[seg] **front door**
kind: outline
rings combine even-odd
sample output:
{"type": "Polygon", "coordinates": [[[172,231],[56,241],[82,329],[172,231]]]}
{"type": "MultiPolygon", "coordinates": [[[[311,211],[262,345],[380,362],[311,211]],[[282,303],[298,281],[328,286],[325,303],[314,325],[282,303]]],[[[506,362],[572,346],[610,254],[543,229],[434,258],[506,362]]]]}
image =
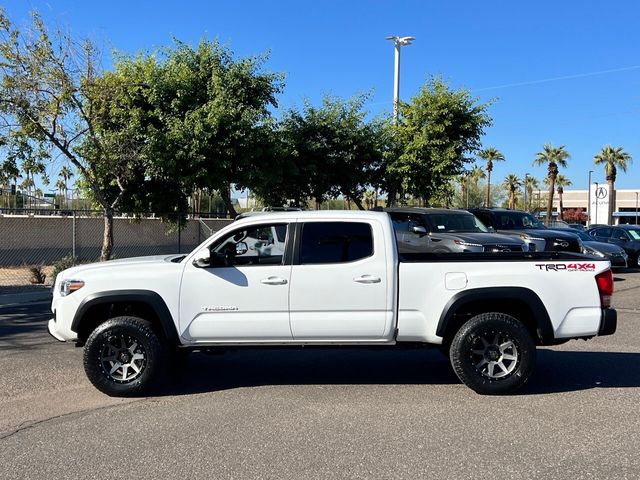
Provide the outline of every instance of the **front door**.
{"type": "Polygon", "coordinates": [[[181,336],[190,343],[272,341],[291,341],[292,337],[289,321],[289,291],[291,276],[291,265],[284,265],[288,225],[280,223],[266,223],[262,225],[239,228],[217,241],[204,251],[196,253],[196,258],[210,257],[208,262],[201,261],[199,267],[191,263],[185,266],[180,293],[180,324],[181,336]]]}

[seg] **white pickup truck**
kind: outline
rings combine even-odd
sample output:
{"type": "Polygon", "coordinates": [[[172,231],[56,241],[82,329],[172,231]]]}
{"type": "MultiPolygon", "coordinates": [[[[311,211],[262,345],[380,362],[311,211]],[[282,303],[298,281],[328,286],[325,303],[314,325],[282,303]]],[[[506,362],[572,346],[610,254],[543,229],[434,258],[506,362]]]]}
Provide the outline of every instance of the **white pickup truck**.
{"type": "Polygon", "coordinates": [[[136,395],[148,390],[164,372],[166,360],[178,351],[246,346],[363,345],[370,346],[435,345],[445,350],[459,379],[480,394],[510,393],[525,383],[534,369],[537,345],[552,345],[572,339],[614,334],[616,327],[616,311],[610,307],[613,283],[609,262],[569,253],[408,254],[399,257],[392,224],[386,212],[299,212],[295,211],[252,216],[233,223],[216,233],[188,255],[134,258],[78,266],[61,272],[55,282],[49,331],[56,339],[84,345],[84,368],[91,383],[109,395],[136,395]]]}

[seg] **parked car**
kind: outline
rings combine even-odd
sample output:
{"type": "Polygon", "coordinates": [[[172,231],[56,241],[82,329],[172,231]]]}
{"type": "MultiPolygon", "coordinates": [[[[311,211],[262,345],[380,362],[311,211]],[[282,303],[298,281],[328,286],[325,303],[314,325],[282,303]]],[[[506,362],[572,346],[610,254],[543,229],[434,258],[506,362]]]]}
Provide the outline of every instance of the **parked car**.
{"type": "Polygon", "coordinates": [[[553,220],[547,225],[545,225],[549,228],[556,229],[570,229],[571,227],[567,222],[560,220],[553,220]]]}
{"type": "Polygon", "coordinates": [[[614,244],[619,246],[625,250],[629,257],[629,264],[634,267],[640,267],[640,226],[636,225],[618,225],[616,226],[599,226],[591,228],[587,232],[592,238],[598,241],[614,244]]]}
{"type": "Polygon", "coordinates": [[[609,260],[612,266],[626,268],[628,264],[628,255],[622,248],[614,244],[598,241],[597,241],[585,232],[577,231],[576,233],[582,241],[585,253],[601,259],[609,260]]]}
{"type": "Polygon", "coordinates": [[[569,226],[571,228],[579,231],[583,231],[587,230],[587,227],[585,225],[578,223],[570,223],[569,226]]]}
{"type": "Polygon", "coordinates": [[[395,230],[399,253],[422,252],[444,253],[449,252],[467,253],[474,252],[491,252],[528,251],[528,246],[522,240],[509,236],[492,233],[472,214],[467,211],[435,208],[392,208],[384,210],[390,215],[395,230]]]}
{"type": "Polygon", "coordinates": [[[495,232],[518,238],[526,242],[530,251],[564,251],[582,253],[583,249],[582,243],[573,230],[562,231],[554,230],[549,230],[537,219],[529,213],[520,211],[497,208],[478,208],[468,210],[475,215],[488,227],[493,228],[495,232]]]}

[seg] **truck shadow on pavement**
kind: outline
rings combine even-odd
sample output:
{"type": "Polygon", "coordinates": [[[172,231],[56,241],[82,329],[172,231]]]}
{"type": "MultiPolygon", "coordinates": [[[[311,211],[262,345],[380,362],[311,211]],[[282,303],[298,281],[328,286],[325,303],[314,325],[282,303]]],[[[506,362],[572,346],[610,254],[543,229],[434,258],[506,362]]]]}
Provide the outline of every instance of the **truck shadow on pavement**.
{"type": "MultiPolygon", "coordinates": [[[[375,385],[459,385],[464,388],[453,372],[446,357],[435,349],[396,350],[322,349],[247,350],[231,352],[223,355],[191,354],[182,367],[171,376],[157,395],[184,395],[225,390],[237,388],[276,385],[375,385]]],[[[558,351],[539,348],[536,372],[527,384],[516,395],[535,395],[568,392],[599,388],[640,388],[640,353],[593,352],[587,351],[558,351]]]]}

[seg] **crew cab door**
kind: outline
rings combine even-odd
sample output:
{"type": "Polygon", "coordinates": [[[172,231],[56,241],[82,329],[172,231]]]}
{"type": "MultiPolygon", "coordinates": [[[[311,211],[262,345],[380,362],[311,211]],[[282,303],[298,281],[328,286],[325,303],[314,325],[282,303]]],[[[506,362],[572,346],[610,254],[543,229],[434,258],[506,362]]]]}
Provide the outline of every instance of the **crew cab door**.
{"type": "Polygon", "coordinates": [[[180,297],[180,328],[182,337],[189,342],[205,342],[290,341],[292,337],[289,322],[289,289],[291,277],[291,262],[285,262],[289,225],[281,222],[239,227],[196,254],[194,262],[199,264],[187,263],[183,274],[180,297]]]}
{"type": "MultiPolygon", "coordinates": [[[[372,341],[383,340],[392,336],[393,306],[393,287],[388,269],[393,260],[385,258],[385,237],[382,227],[377,221],[313,221],[300,222],[296,230],[296,245],[291,276],[290,301],[290,320],[294,341],[372,341]]],[[[389,228],[388,236],[392,237],[393,231],[389,228]]]]}

